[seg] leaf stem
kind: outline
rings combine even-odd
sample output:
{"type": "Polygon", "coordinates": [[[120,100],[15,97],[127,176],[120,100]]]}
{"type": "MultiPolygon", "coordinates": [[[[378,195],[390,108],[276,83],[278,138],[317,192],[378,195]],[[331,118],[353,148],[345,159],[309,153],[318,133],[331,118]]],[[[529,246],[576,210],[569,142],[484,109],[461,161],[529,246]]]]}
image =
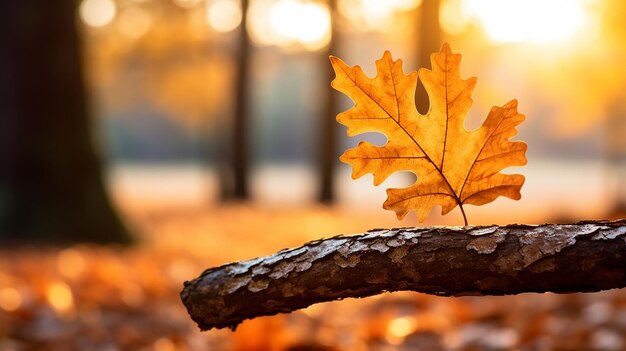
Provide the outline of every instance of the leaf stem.
{"type": "Polygon", "coordinates": [[[465,212],[463,208],[463,206],[460,202],[459,204],[459,207],[462,213],[464,221],[464,225],[467,226],[468,226],[468,222],[465,212]]]}

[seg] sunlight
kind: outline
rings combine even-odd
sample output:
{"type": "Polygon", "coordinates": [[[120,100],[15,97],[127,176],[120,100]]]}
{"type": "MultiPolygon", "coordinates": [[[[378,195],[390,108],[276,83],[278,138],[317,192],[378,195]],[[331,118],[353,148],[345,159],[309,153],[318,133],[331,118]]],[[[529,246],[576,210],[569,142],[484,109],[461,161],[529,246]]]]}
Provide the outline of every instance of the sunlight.
{"type": "Polygon", "coordinates": [[[201,2],[199,1],[201,0],[173,0],[174,3],[179,6],[183,8],[192,8],[201,2]]]}
{"type": "Polygon", "coordinates": [[[273,45],[290,49],[298,48],[310,51],[317,51],[327,46],[331,38],[331,31],[330,12],[326,5],[316,2],[293,0],[280,0],[275,2],[261,1],[256,1],[251,5],[248,25],[253,42],[260,45],[273,45]]]}
{"type": "Polygon", "coordinates": [[[362,0],[361,2],[362,6],[361,9],[364,20],[370,28],[377,29],[386,29],[392,25],[392,20],[394,9],[391,4],[384,1],[370,0],[362,0]]]}
{"type": "Polygon", "coordinates": [[[206,15],[208,24],[216,31],[222,33],[226,33],[235,29],[240,25],[242,18],[241,8],[239,2],[235,0],[216,0],[218,1],[207,2],[206,15]]]}
{"type": "Polygon", "coordinates": [[[470,18],[474,19],[489,39],[497,43],[516,42],[526,42],[547,43],[563,41],[573,36],[583,25],[586,20],[582,0],[500,0],[496,1],[490,0],[464,0],[463,5],[463,10],[470,18]]]}
{"type": "Polygon", "coordinates": [[[116,15],[116,4],[111,0],[83,0],[80,5],[79,10],[79,15],[82,21],[89,26],[96,27],[101,27],[110,23],[116,15]]]}
{"type": "Polygon", "coordinates": [[[256,44],[262,46],[266,46],[273,45],[272,34],[268,19],[268,13],[271,6],[270,2],[266,0],[255,0],[250,2],[248,10],[248,15],[246,25],[251,41],[256,44]]]}
{"type": "Polygon", "coordinates": [[[462,0],[448,0],[441,3],[439,15],[439,19],[441,27],[445,32],[454,35],[462,34],[468,27],[470,19],[466,11],[464,11],[462,0]]]}
{"type": "Polygon", "coordinates": [[[342,15],[348,19],[354,26],[360,30],[388,31],[393,27],[396,14],[413,10],[421,4],[422,0],[389,0],[385,1],[375,0],[339,0],[338,8],[342,15]]]}
{"type": "Polygon", "coordinates": [[[134,39],[140,38],[148,32],[152,26],[153,21],[151,15],[146,11],[138,7],[129,7],[120,14],[119,21],[119,28],[122,34],[134,39]]]}
{"type": "Polygon", "coordinates": [[[397,11],[409,11],[414,9],[418,7],[422,2],[422,0],[389,0],[386,2],[390,3],[393,8],[397,11]]]}

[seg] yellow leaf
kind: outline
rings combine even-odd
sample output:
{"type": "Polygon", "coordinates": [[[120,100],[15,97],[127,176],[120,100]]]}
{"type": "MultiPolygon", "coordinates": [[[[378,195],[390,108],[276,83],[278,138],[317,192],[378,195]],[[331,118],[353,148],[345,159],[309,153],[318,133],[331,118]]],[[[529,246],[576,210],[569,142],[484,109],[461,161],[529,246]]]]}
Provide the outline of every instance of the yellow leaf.
{"type": "Polygon", "coordinates": [[[360,141],[358,147],[347,150],[339,159],[352,166],[353,180],[371,172],[374,177],[374,185],[378,185],[396,171],[409,171],[415,173],[417,181],[409,187],[387,189],[387,199],[382,207],[395,211],[400,220],[413,209],[421,223],[433,207],[440,204],[444,216],[459,204],[466,224],[467,220],[463,208],[464,204],[483,205],[503,196],[516,200],[520,198],[520,189],[525,179],[523,175],[499,173],[506,167],[526,165],[526,143],[508,140],[517,134],[515,127],[526,118],[517,111],[517,101],[513,100],[501,107],[493,107],[482,126],[474,131],[464,129],[464,121],[473,101],[471,97],[477,78],[463,80],[460,76],[461,54],[453,54],[446,42],[439,53],[431,55],[432,70],[421,69],[407,75],[403,73],[401,60],[394,61],[388,51],[376,62],[377,74],[374,78],[367,77],[359,66],[350,67],[337,57],[330,57],[336,76],[331,86],[350,97],[355,103],[354,107],[337,115],[337,121],[347,127],[349,137],[368,132],[379,132],[387,136],[387,142],[383,147],[360,141]],[[415,105],[415,93],[418,75],[429,97],[430,107],[426,115],[418,114],[415,105]]]}

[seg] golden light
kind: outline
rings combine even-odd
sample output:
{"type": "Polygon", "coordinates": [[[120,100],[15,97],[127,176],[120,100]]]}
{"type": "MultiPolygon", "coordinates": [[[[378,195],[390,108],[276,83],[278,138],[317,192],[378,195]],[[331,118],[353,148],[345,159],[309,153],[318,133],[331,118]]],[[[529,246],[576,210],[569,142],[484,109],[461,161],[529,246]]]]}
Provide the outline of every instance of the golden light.
{"type": "Polygon", "coordinates": [[[168,275],[172,281],[177,283],[185,280],[189,276],[193,275],[194,270],[194,266],[189,262],[181,259],[173,261],[168,267],[167,270],[168,275]]]}
{"type": "Polygon", "coordinates": [[[200,0],[173,0],[174,3],[180,7],[185,8],[191,8],[195,6],[200,3],[200,0]]]}
{"type": "Polygon", "coordinates": [[[57,267],[60,273],[66,277],[71,278],[75,278],[82,274],[84,270],[85,266],[85,260],[83,256],[79,251],[75,249],[70,248],[62,251],[58,254],[57,259],[57,267]]]}
{"type": "Polygon", "coordinates": [[[266,46],[273,45],[272,35],[273,36],[269,23],[268,14],[271,7],[271,2],[268,0],[255,0],[250,2],[248,10],[248,15],[246,25],[251,40],[256,44],[262,46],[266,46]]]}
{"type": "Polygon", "coordinates": [[[290,0],[281,0],[274,2],[258,0],[251,4],[248,26],[252,40],[258,45],[274,45],[289,49],[299,48],[311,51],[319,50],[327,46],[331,38],[331,25],[329,8],[324,4],[310,1],[290,0]]]}
{"type": "Polygon", "coordinates": [[[134,307],[141,305],[144,301],[145,296],[143,291],[139,285],[132,283],[123,285],[120,296],[122,300],[125,304],[129,306],[134,307]]]}
{"type": "Polygon", "coordinates": [[[46,295],[48,301],[55,311],[60,314],[67,314],[73,312],[73,296],[71,291],[68,285],[62,282],[58,282],[50,285],[47,290],[46,295]]]}
{"type": "Polygon", "coordinates": [[[102,27],[110,23],[114,19],[116,12],[116,4],[111,0],[83,0],[79,7],[79,16],[86,25],[93,27],[102,27]]]}
{"type": "Polygon", "coordinates": [[[150,29],[153,23],[152,16],[147,11],[137,7],[129,7],[122,12],[119,17],[119,28],[122,33],[127,36],[134,39],[139,38],[147,33],[150,29]]]}
{"type": "Polygon", "coordinates": [[[583,26],[586,19],[582,0],[465,0],[463,4],[463,11],[476,22],[490,40],[500,43],[513,42],[531,42],[542,43],[563,41],[575,35],[583,26]]]}
{"type": "Polygon", "coordinates": [[[464,9],[462,0],[448,0],[441,3],[439,15],[439,21],[442,28],[445,32],[454,35],[462,34],[468,27],[470,19],[467,13],[464,9]]]}
{"type": "Polygon", "coordinates": [[[233,0],[216,0],[214,1],[207,2],[206,14],[207,22],[215,31],[223,33],[229,32],[235,29],[240,25],[242,18],[242,12],[240,2],[233,0]]]}
{"type": "Polygon", "coordinates": [[[174,351],[176,350],[176,346],[173,341],[167,338],[163,337],[156,340],[153,345],[153,350],[156,351],[174,351]]]}
{"type": "Polygon", "coordinates": [[[296,41],[294,29],[299,27],[298,21],[300,5],[298,2],[290,0],[280,0],[271,6],[269,13],[269,22],[274,38],[278,45],[287,46],[295,43],[296,41]]]}
{"type": "Polygon", "coordinates": [[[22,298],[20,293],[16,289],[9,287],[4,288],[0,289],[0,308],[6,311],[11,312],[17,310],[21,306],[22,302],[22,298]]]}
{"type": "Polygon", "coordinates": [[[402,342],[404,338],[415,331],[417,327],[417,323],[414,317],[405,316],[404,317],[394,318],[389,324],[387,330],[387,341],[392,344],[398,344],[402,342]]]}
{"type": "Polygon", "coordinates": [[[338,5],[339,12],[345,17],[356,27],[360,30],[388,31],[393,27],[396,14],[413,10],[421,4],[422,0],[388,0],[384,1],[376,0],[339,0],[338,5]]]}
{"type": "Polygon", "coordinates": [[[362,4],[361,9],[363,18],[365,21],[371,28],[383,30],[391,26],[394,9],[391,3],[385,1],[371,0],[362,0],[361,3],[362,4]]]}

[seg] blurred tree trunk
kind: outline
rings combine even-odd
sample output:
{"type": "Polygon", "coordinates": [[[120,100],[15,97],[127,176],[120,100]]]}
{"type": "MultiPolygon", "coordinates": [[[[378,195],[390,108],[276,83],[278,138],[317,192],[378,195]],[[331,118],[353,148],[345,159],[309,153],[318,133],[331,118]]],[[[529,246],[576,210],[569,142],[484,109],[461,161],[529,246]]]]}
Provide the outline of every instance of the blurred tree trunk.
{"type": "Polygon", "coordinates": [[[325,86],[327,93],[325,109],[320,130],[320,163],[319,165],[320,191],[318,196],[319,202],[330,203],[334,201],[333,176],[337,159],[336,153],[337,149],[336,132],[337,128],[337,124],[335,120],[336,108],[336,96],[337,92],[330,87],[330,83],[334,78],[334,71],[328,59],[329,55],[336,55],[337,41],[338,32],[336,28],[336,0],[329,0],[329,7],[331,19],[331,38],[326,55],[322,55],[323,66],[327,73],[327,86],[325,86]]]}
{"type": "Polygon", "coordinates": [[[604,137],[605,147],[605,155],[608,165],[607,179],[605,183],[608,190],[608,201],[612,204],[609,212],[611,216],[621,217],[626,215],[626,106],[622,99],[618,99],[609,106],[608,117],[605,123],[605,133],[604,137]]]}
{"type": "Polygon", "coordinates": [[[242,12],[242,20],[240,28],[239,41],[239,47],[237,63],[237,79],[235,95],[234,118],[232,129],[232,149],[230,152],[230,166],[232,173],[228,171],[223,172],[222,187],[222,196],[223,200],[247,200],[249,197],[248,182],[249,174],[249,135],[248,131],[249,125],[249,106],[248,101],[250,48],[249,37],[246,28],[246,24],[248,13],[248,0],[241,0],[242,12]],[[232,174],[232,180],[227,178],[229,174],[232,174]]]}
{"type": "Polygon", "coordinates": [[[73,0],[51,1],[23,0],[19,1],[3,1],[0,6],[0,109],[2,116],[0,123],[0,242],[64,243],[83,241],[128,243],[131,239],[112,208],[104,190],[100,164],[92,144],[80,55],[80,45],[76,25],[76,4],[73,0]]]}
{"type": "MultiPolygon", "coordinates": [[[[325,115],[323,119],[320,135],[320,171],[319,175],[321,184],[318,199],[322,202],[330,203],[334,200],[333,177],[337,157],[336,127],[335,117],[336,111],[336,92],[329,87],[327,97],[325,115]]],[[[419,38],[419,44],[417,61],[418,67],[425,67],[430,68],[430,54],[438,52],[441,46],[441,30],[439,22],[439,16],[440,0],[431,0],[423,2],[417,12],[419,17],[417,38],[419,38]]],[[[332,35],[328,50],[328,55],[322,56],[327,70],[329,83],[334,79],[334,72],[331,66],[327,61],[327,56],[335,54],[337,46],[336,14],[336,0],[329,0],[332,28],[332,35]]],[[[428,96],[423,88],[418,88],[416,94],[416,106],[421,113],[426,113],[429,105],[428,96]]]]}
{"type": "MultiPolygon", "coordinates": [[[[417,37],[419,41],[417,63],[417,67],[431,69],[430,55],[439,51],[442,43],[442,35],[439,20],[440,0],[423,1],[418,10],[419,19],[417,29],[418,30],[417,37]]],[[[428,111],[429,105],[429,99],[422,85],[423,84],[419,84],[416,94],[416,106],[419,112],[424,114],[428,111]]]]}

